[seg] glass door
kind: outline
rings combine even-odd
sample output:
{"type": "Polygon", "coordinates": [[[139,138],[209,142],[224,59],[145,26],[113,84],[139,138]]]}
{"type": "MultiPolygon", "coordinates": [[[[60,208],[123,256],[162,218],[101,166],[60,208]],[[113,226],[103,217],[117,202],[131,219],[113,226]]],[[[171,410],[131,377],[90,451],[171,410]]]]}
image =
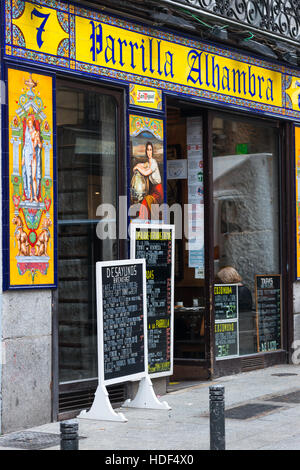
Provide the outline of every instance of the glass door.
{"type": "Polygon", "coordinates": [[[205,240],[205,216],[204,205],[205,191],[209,191],[204,181],[204,163],[207,158],[204,147],[204,140],[207,124],[203,110],[197,106],[193,106],[188,102],[169,99],[167,110],[167,201],[169,207],[171,223],[175,224],[176,232],[175,255],[174,331],[174,380],[181,380],[187,379],[195,380],[206,379],[210,376],[209,337],[209,308],[207,308],[207,290],[208,286],[207,272],[205,264],[208,244],[205,240]]]}
{"type": "MultiPolygon", "coordinates": [[[[214,267],[216,284],[223,286],[237,285],[238,289],[237,315],[235,319],[216,316],[216,332],[222,332],[216,341],[216,359],[225,359],[234,352],[235,357],[277,351],[282,348],[282,283],[280,237],[280,183],[278,142],[279,138],[279,130],[275,124],[257,120],[244,119],[234,116],[215,114],[213,121],[213,193],[214,215],[214,267]],[[235,349],[230,346],[235,342],[235,349]]],[[[218,298],[221,299],[222,288],[218,289],[218,298]]]]}
{"type": "MultiPolygon", "coordinates": [[[[101,221],[99,207],[103,204],[110,204],[117,214],[118,174],[118,119],[120,95],[97,88],[71,84],[61,80],[57,84],[57,155],[58,177],[58,331],[58,363],[60,384],[71,384],[96,379],[98,375],[97,354],[97,319],[95,290],[95,265],[97,261],[118,259],[119,254],[118,239],[98,237],[101,230],[101,221]]],[[[116,218],[112,217],[111,224],[114,229],[117,223],[116,218]]]]}

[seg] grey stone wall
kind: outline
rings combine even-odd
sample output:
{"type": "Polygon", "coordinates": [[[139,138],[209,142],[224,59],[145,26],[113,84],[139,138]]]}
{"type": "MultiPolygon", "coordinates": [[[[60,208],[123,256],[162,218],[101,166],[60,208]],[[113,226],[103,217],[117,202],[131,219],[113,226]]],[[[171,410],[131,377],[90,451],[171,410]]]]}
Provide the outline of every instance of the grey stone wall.
{"type": "Polygon", "coordinates": [[[51,292],[48,290],[22,291],[6,292],[2,294],[2,334],[5,351],[5,362],[2,366],[2,433],[8,432],[49,422],[51,421],[51,352],[52,348],[51,339],[52,324],[51,317],[51,292]]]}

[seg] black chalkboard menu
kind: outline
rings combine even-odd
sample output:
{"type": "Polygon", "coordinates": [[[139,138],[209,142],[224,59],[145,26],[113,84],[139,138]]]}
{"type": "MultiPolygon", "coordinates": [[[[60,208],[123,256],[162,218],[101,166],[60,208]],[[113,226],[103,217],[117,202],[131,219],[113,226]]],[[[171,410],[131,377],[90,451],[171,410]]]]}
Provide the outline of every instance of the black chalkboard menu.
{"type": "Polygon", "coordinates": [[[237,321],[231,322],[219,322],[215,323],[215,340],[216,354],[216,358],[219,359],[231,356],[236,356],[238,353],[238,332],[237,321]]]}
{"type": "Polygon", "coordinates": [[[281,348],[281,275],[257,275],[255,278],[256,302],[258,339],[258,350],[259,352],[276,350],[281,348]]]}
{"type": "Polygon", "coordinates": [[[97,275],[98,344],[98,361],[99,377],[105,385],[127,380],[138,380],[146,375],[145,329],[146,325],[146,285],[145,260],[122,260],[120,261],[102,262],[96,263],[97,275]]]}
{"type": "Polygon", "coordinates": [[[139,224],[133,223],[131,227],[131,257],[138,259],[142,258],[146,260],[147,308],[148,363],[148,372],[153,377],[167,375],[171,375],[173,371],[173,326],[174,270],[174,226],[170,225],[146,224],[139,224]]]}
{"type": "Polygon", "coordinates": [[[215,320],[215,345],[216,359],[224,359],[230,357],[237,356],[239,352],[238,317],[239,313],[238,308],[238,284],[214,284],[214,298],[215,320]]]}
{"type": "Polygon", "coordinates": [[[214,300],[215,316],[215,320],[221,320],[236,319],[238,315],[238,285],[227,285],[214,285],[214,300]]]}

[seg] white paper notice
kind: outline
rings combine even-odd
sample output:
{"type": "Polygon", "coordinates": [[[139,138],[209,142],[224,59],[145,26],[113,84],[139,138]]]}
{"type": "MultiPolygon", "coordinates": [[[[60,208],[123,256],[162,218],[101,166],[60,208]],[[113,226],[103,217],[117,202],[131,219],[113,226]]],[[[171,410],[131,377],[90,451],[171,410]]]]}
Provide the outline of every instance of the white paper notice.
{"type": "Polygon", "coordinates": [[[189,241],[188,245],[189,255],[189,267],[195,268],[195,278],[204,278],[204,196],[203,173],[203,134],[202,117],[193,117],[187,119],[187,148],[188,170],[188,201],[189,205],[188,218],[189,241]]]}
{"type": "Polygon", "coordinates": [[[187,160],[185,159],[181,159],[179,160],[168,160],[167,165],[167,178],[170,179],[186,179],[187,177],[187,160]]]}

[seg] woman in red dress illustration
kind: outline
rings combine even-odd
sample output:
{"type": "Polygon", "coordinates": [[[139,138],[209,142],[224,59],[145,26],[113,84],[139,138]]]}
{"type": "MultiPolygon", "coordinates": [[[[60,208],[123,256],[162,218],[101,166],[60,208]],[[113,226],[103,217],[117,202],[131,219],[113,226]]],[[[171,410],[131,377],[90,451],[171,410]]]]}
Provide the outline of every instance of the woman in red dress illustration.
{"type": "Polygon", "coordinates": [[[161,177],[157,161],[153,157],[153,145],[150,141],[145,144],[145,151],[147,159],[146,163],[139,163],[133,168],[133,172],[138,171],[143,177],[149,178],[149,182],[151,183],[151,188],[149,194],[145,195],[144,199],[142,200],[140,209],[139,214],[139,219],[150,219],[151,212],[151,208],[152,204],[161,204],[164,198],[163,191],[163,187],[161,183],[161,177]]]}

